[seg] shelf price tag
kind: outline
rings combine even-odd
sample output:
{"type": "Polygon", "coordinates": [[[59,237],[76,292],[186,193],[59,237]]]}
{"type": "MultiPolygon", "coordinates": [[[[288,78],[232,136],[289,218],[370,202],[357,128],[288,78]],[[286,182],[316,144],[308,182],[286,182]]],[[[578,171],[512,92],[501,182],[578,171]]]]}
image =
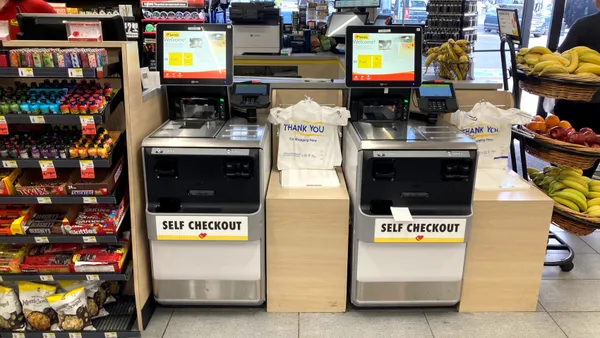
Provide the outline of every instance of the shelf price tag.
{"type": "Polygon", "coordinates": [[[98,275],[86,275],[86,279],[89,281],[95,281],[100,280],[100,276],[98,275]]]}
{"type": "Polygon", "coordinates": [[[19,77],[32,77],[34,76],[33,69],[34,68],[18,68],[18,71],[19,77]]]}
{"type": "Polygon", "coordinates": [[[70,332],[69,334],[69,338],[82,338],[82,334],[78,332],[70,332]]]}
{"type": "Polygon", "coordinates": [[[93,161],[89,160],[81,160],[79,161],[80,165],[80,175],[82,179],[94,179],[95,177],[94,165],[93,161]]]}
{"type": "Polygon", "coordinates": [[[95,135],[96,133],[96,128],[94,120],[95,119],[91,116],[80,116],[80,120],[82,128],[82,134],[87,135],[95,135]]]}
{"type": "Polygon", "coordinates": [[[54,279],[52,275],[40,275],[40,280],[43,281],[54,281],[54,279]]]}
{"type": "Polygon", "coordinates": [[[71,78],[79,78],[83,77],[83,70],[80,68],[68,68],[68,76],[71,78]]]}
{"type": "Polygon", "coordinates": [[[2,161],[3,168],[18,168],[18,165],[16,161],[14,160],[6,160],[2,161]]]}
{"type": "Polygon", "coordinates": [[[35,124],[45,124],[45,121],[44,116],[30,116],[30,123],[35,124]]]}
{"type": "Polygon", "coordinates": [[[49,243],[49,241],[48,237],[44,237],[46,236],[42,237],[35,237],[34,239],[36,243],[40,244],[45,243],[49,243]]]}
{"type": "Polygon", "coordinates": [[[43,179],[56,179],[57,177],[56,170],[52,161],[39,161],[40,166],[42,171],[42,175],[43,179]]]}
{"type": "Polygon", "coordinates": [[[53,333],[43,333],[43,336],[41,337],[46,338],[56,338],[56,335],[53,333]]]}
{"type": "Polygon", "coordinates": [[[9,134],[8,127],[6,120],[7,119],[3,116],[0,116],[0,135],[7,135],[9,134]]]}
{"type": "Polygon", "coordinates": [[[83,204],[97,204],[98,202],[96,197],[83,197],[83,204]]]}
{"type": "Polygon", "coordinates": [[[83,242],[86,243],[97,243],[97,240],[95,236],[83,236],[83,242]]]}
{"type": "Polygon", "coordinates": [[[37,200],[38,204],[51,204],[52,202],[50,197],[37,197],[37,200]]]}
{"type": "Polygon", "coordinates": [[[106,337],[104,338],[118,338],[118,336],[116,332],[105,332],[104,336],[106,337]]]}
{"type": "Polygon", "coordinates": [[[12,333],[12,338],[25,338],[25,334],[23,333],[12,333]]]}

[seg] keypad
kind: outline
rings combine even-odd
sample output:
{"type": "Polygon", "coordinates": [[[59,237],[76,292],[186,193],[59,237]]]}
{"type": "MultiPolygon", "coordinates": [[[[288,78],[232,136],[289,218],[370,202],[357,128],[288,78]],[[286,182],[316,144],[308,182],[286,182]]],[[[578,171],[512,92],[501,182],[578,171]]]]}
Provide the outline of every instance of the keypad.
{"type": "Polygon", "coordinates": [[[447,108],[445,100],[429,100],[428,106],[428,110],[433,111],[445,111],[448,109],[447,108]]]}

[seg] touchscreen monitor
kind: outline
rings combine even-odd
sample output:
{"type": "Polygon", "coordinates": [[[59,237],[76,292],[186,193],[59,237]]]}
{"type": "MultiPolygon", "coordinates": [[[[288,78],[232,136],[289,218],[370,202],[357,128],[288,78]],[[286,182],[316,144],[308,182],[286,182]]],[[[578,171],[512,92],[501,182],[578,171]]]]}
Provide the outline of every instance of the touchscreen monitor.
{"type": "Polygon", "coordinates": [[[159,24],[157,28],[157,67],[160,74],[162,84],[232,85],[233,76],[232,26],[212,24],[208,25],[194,24],[159,24]]]}
{"type": "Polygon", "coordinates": [[[327,24],[326,37],[345,37],[346,33],[346,28],[349,26],[364,26],[368,16],[368,13],[339,12],[330,14],[327,24]]]}
{"type": "Polygon", "coordinates": [[[422,55],[422,27],[396,26],[379,27],[373,26],[352,26],[347,28],[346,47],[346,86],[351,87],[420,87],[422,79],[422,71],[421,67],[422,55]]]}

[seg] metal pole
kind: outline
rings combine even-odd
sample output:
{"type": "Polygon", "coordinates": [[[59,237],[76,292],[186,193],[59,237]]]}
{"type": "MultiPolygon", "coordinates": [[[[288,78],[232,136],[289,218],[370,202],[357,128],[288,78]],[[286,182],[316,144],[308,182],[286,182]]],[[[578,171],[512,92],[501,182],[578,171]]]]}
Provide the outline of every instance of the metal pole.
{"type": "MultiPolygon", "coordinates": [[[[562,24],[564,16],[565,4],[565,0],[554,0],[552,15],[548,37],[547,48],[554,51],[554,50],[558,49],[560,34],[562,28],[562,24]]],[[[572,1],[577,1],[575,0],[569,0],[572,1]]]]}

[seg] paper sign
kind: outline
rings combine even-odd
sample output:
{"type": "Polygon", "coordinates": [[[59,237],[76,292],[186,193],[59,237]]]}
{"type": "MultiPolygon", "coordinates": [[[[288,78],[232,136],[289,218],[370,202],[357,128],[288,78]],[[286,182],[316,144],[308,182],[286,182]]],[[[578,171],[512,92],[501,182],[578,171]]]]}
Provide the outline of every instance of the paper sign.
{"type": "Polygon", "coordinates": [[[57,336],[53,333],[43,333],[42,337],[45,338],[54,338],[57,336]]]}
{"type": "Polygon", "coordinates": [[[0,116],[0,135],[7,135],[9,134],[8,127],[6,120],[7,119],[3,116],[0,116]]]}
{"type": "Polygon", "coordinates": [[[81,160],[80,162],[79,160],[80,166],[80,175],[82,179],[94,179],[95,177],[94,165],[93,161],[89,160],[81,160]]]}
{"type": "Polygon", "coordinates": [[[82,128],[82,134],[87,135],[95,135],[96,133],[96,128],[94,120],[94,118],[90,116],[80,116],[80,120],[82,128]]]}
{"type": "Polygon", "coordinates": [[[32,77],[34,76],[33,72],[33,68],[18,68],[18,73],[20,77],[32,77]]]}
{"type": "Polygon", "coordinates": [[[464,242],[467,220],[463,218],[454,218],[448,219],[444,218],[434,219],[422,219],[418,218],[411,221],[398,222],[391,218],[377,218],[375,221],[374,242],[423,243],[433,243],[464,242]]]}
{"type": "Polygon", "coordinates": [[[54,279],[52,275],[40,275],[40,280],[43,281],[54,281],[54,279]]]}
{"type": "Polygon", "coordinates": [[[38,204],[51,204],[52,202],[51,203],[51,198],[49,197],[37,197],[37,200],[38,204]]]}
{"type": "Polygon", "coordinates": [[[57,177],[56,170],[52,161],[39,161],[40,166],[42,171],[42,175],[43,179],[56,179],[57,177]]]}
{"type": "Polygon", "coordinates": [[[48,237],[35,237],[35,242],[39,244],[45,243],[49,243],[48,237]]]}
{"type": "Polygon", "coordinates": [[[100,276],[98,275],[86,275],[86,279],[90,281],[100,280],[100,276]]]}
{"type": "Polygon", "coordinates": [[[248,241],[248,217],[224,216],[156,216],[157,240],[191,240],[214,241],[248,241]]]}
{"type": "Polygon", "coordinates": [[[71,78],[79,78],[83,77],[83,70],[80,68],[69,68],[68,71],[68,76],[71,78]]]}
{"type": "Polygon", "coordinates": [[[105,332],[104,336],[106,337],[104,338],[117,338],[118,336],[116,332],[105,332]]]}
{"type": "Polygon", "coordinates": [[[392,214],[393,217],[395,221],[403,222],[410,221],[408,222],[413,221],[412,215],[411,214],[409,208],[405,207],[390,207],[392,214]]]}
{"type": "Polygon", "coordinates": [[[12,333],[12,338],[25,338],[25,334],[23,333],[12,333]]]}
{"type": "Polygon", "coordinates": [[[83,242],[86,243],[96,243],[97,241],[96,237],[94,236],[83,236],[83,242]]]}
{"type": "Polygon", "coordinates": [[[45,124],[45,120],[43,116],[30,116],[30,123],[35,124],[45,124]]]}
{"type": "Polygon", "coordinates": [[[97,203],[97,198],[95,197],[83,197],[83,203],[86,204],[97,204],[98,202],[97,203]]]}
{"type": "Polygon", "coordinates": [[[75,332],[70,332],[69,334],[69,338],[80,338],[82,337],[81,333],[75,332]]]}
{"type": "Polygon", "coordinates": [[[18,168],[18,165],[16,161],[14,160],[6,160],[2,161],[3,168],[18,168]]]}

